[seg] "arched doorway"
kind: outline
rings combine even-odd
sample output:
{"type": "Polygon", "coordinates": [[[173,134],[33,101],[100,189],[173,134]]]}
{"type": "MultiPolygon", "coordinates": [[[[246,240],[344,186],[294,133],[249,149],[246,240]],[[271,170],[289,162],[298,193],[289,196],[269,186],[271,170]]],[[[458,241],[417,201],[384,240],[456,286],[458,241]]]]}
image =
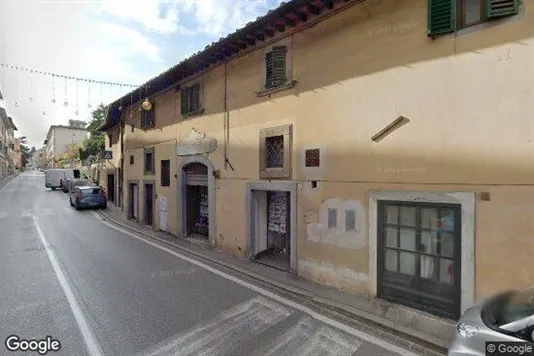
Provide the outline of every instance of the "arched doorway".
{"type": "Polygon", "coordinates": [[[208,240],[210,236],[210,209],[208,168],[205,164],[198,162],[192,162],[187,164],[183,167],[184,189],[184,194],[183,198],[185,202],[184,211],[184,227],[187,236],[202,239],[208,240]]]}

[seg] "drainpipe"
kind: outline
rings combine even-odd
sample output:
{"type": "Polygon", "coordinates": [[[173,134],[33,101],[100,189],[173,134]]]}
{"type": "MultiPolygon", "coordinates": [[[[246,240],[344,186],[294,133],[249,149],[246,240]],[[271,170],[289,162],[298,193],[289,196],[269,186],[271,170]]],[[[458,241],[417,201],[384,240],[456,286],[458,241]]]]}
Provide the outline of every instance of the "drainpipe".
{"type": "Polygon", "coordinates": [[[227,88],[227,62],[225,62],[224,67],[224,166],[226,171],[228,165],[234,172],[235,170],[231,164],[228,159],[227,151],[227,147],[229,142],[229,113],[227,103],[227,95],[228,97],[227,88]]]}

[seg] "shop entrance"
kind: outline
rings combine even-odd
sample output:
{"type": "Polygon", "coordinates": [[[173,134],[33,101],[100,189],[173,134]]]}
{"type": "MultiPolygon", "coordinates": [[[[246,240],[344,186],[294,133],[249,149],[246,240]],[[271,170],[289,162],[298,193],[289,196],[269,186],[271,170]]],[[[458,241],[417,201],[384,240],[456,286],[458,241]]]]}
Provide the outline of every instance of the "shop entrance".
{"type": "Polygon", "coordinates": [[[207,166],[201,163],[195,162],[189,164],[183,168],[185,175],[185,194],[186,204],[185,208],[186,236],[206,240],[209,238],[209,207],[208,184],[208,170],[207,166]]]}

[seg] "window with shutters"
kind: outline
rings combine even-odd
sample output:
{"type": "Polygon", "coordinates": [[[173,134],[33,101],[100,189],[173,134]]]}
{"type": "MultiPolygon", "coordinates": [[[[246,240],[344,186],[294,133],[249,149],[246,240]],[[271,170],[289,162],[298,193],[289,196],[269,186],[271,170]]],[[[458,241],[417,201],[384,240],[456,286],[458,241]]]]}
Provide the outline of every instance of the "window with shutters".
{"type": "Polygon", "coordinates": [[[201,99],[202,95],[202,89],[200,83],[196,83],[189,86],[182,87],[180,91],[181,99],[181,114],[185,116],[199,114],[203,112],[201,99]]]}
{"type": "Polygon", "coordinates": [[[145,130],[147,129],[154,128],[155,126],[155,111],[156,107],[155,103],[152,103],[152,107],[151,110],[146,110],[142,109],[141,112],[141,129],[145,130]]]}
{"type": "Polygon", "coordinates": [[[286,71],[286,60],[287,46],[274,46],[270,52],[266,53],[265,58],[265,88],[268,89],[274,88],[284,84],[287,82],[286,71]]]}
{"type": "Polygon", "coordinates": [[[285,125],[282,126],[264,129],[260,131],[259,157],[260,165],[260,178],[266,178],[270,179],[277,178],[291,178],[291,163],[292,141],[292,125],[285,125]]]}
{"type": "Polygon", "coordinates": [[[519,11],[520,0],[428,0],[428,35],[433,36],[450,33],[459,30],[497,19],[516,15],[519,11]]]}

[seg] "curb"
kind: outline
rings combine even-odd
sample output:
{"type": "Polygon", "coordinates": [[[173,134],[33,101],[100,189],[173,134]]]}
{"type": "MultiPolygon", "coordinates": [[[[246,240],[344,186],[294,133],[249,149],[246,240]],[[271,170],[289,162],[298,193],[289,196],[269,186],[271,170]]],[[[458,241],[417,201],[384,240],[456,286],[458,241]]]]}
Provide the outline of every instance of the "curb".
{"type": "Polygon", "coordinates": [[[16,173],[9,176],[3,177],[5,178],[0,179],[0,190],[8,183],[20,174],[21,173],[16,173]]]}
{"type": "Polygon", "coordinates": [[[326,299],[321,297],[317,297],[310,293],[283,283],[271,280],[242,268],[237,267],[217,258],[210,258],[201,253],[170,242],[155,236],[152,236],[124,224],[112,218],[107,214],[99,210],[97,213],[109,222],[122,228],[135,233],[149,239],[185,252],[201,259],[221,266],[260,281],[265,284],[285,291],[307,300],[320,307],[324,308],[368,325],[379,328],[391,334],[443,355],[447,355],[447,348],[442,346],[440,342],[429,335],[425,335],[424,339],[419,336],[417,332],[406,327],[396,325],[395,323],[387,319],[383,319],[367,312],[326,299]]]}

